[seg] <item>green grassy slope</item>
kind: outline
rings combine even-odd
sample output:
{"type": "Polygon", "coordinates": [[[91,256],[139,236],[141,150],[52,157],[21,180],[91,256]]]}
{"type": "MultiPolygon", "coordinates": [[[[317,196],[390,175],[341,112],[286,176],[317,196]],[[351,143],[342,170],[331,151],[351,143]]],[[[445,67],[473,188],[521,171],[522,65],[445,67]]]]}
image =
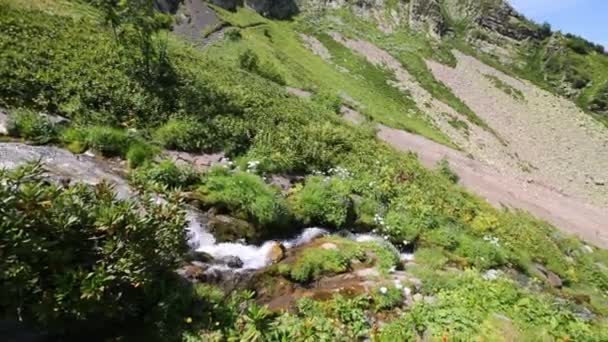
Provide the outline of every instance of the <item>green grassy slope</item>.
{"type": "MultiPolygon", "coordinates": [[[[241,167],[241,171],[220,170],[193,176],[164,163],[159,165],[148,159],[131,175],[142,178],[143,188],[165,191],[178,188],[200,195],[200,200],[254,222],[257,234],[284,233],[303,226],[324,224],[336,229],[355,227],[364,231],[375,230],[397,245],[412,244],[416,249],[418,265],[409,270],[422,281],[421,292],[434,298],[405,308],[388,297],[372,293],[349,299],[338,297],[325,302],[303,301],[291,313],[273,314],[255,304],[246,292],[225,296],[220,290],[202,284],[178,309],[162,303],[150,307],[166,309],[167,315],[147,326],[159,330],[177,314],[185,341],[201,341],[231,339],[268,340],[349,340],[366,335],[387,341],[414,339],[425,334],[457,340],[487,339],[510,333],[518,339],[606,340],[608,304],[607,252],[587,247],[579,240],[564,236],[549,225],[522,213],[498,210],[453,184],[442,172],[424,169],[414,155],[398,153],[375,139],[367,130],[346,124],[335,112],[312,101],[289,96],[282,85],[239,68],[238,55],[249,48],[259,55],[263,66],[273,65],[289,84],[309,89],[337,92],[344,90],[361,102],[364,111],[373,118],[447,142],[415,111],[411,117],[404,114],[402,105],[411,110],[410,102],[384,86],[390,75],[329,41],[328,37],[315,32],[351,71],[347,74],[304,49],[291,23],[263,21],[263,25],[241,30],[242,38],[200,51],[170,35],[166,49],[170,63],[145,79],[136,71],[142,63],[135,47],[118,45],[96,11],[77,2],[45,2],[35,9],[20,0],[0,0],[0,104],[7,107],[20,107],[72,117],[72,128],[53,141],[73,144],[81,139],[107,151],[134,138],[124,128],[137,128],[137,142],[163,148],[170,133],[178,143],[197,138],[201,142],[187,147],[198,151],[223,151],[241,167]],[[302,174],[307,178],[282,197],[261,178],[274,174],[302,174]],[[505,276],[495,281],[484,279],[484,273],[495,268],[531,279],[527,287],[505,276]],[[535,271],[537,262],[559,276],[564,282],[562,289],[552,287],[535,271]],[[389,323],[382,328],[371,325],[367,315],[377,315],[389,323]],[[177,119],[195,131],[172,129],[177,119]],[[148,187],[147,180],[169,183],[166,187],[148,187]],[[249,161],[258,162],[255,172],[245,172],[249,161]],[[579,314],[591,310],[591,317],[579,314]]],[[[100,304],[95,321],[112,322],[114,335],[124,334],[123,325],[133,329],[142,321],[137,314],[117,317],[105,310],[114,304],[104,296],[92,299],[83,294],[90,282],[71,286],[71,300],[82,305],[100,304]]],[[[82,306],[74,305],[51,317],[27,315],[27,323],[51,330],[68,322],[78,327],[82,306]]],[[[303,271],[289,272],[297,281],[329,269],[338,272],[348,269],[349,257],[327,252],[338,265],[309,257],[303,271]]],[[[2,317],[16,320],[20,311],[13,300],[0,296],[2,317]]],[[[52,305],[63,300],[63,293],[48,287],[42,312],[53,312],[52,305]]],[[[31,278],[1,275],[27,295],[31,278]]],[[[249,13],[238,12],[224,18],[246,24],[262,20],[249,13]]],[[[93,213],[92,224],[120,219],[105,212],[93,213]]],[[[20,194],[31,200],[33,190],[46,185],[37,183],[20,189],[20,194]]],[[[37,212],[45,213],[50,204],[31,201],[37,212]]],[[[124,295],[148,296],[133,285],[124,295]]],[[[2,213],[30,208],[16,203],[2,213]]],[[[69,197],[69,190],[52,190],[69,197]]],[[[181,334],[171,334],[171,339],[182,340],[181,334]]],[[[163,42],[164,31],[154,41],[163,42]]]]}

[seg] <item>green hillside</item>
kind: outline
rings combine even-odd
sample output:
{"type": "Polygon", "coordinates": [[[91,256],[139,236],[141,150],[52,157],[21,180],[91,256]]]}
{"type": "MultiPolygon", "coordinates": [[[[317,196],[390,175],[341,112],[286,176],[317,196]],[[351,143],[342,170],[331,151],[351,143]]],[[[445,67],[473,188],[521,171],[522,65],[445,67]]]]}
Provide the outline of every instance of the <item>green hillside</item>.
{"type": "MultiPolygon", "coordinates": [[[[8,140],[58,146],[79,154],[89,150],[124,166],[130,184],[139,191],[137,199],[117,199],[108,187],[50,183],[37,165],[0,171],[0,319],[17,322],[52,339],[226,341],[325,341],[506,340],[608,341],[608,252],[588,245],[523,212],[495,208],[460,187],[447,163],[433,171],[423,167],[414,154],[403,154],[378,141],[371,120],[418,134],[448,146],[457,147],[410,98],[391,85],[395,76],[349,50],[329,35],[334,30],[353,38],[366,38],[395,55],[423,88],[485,130],[492,130],[426,68],[425,58],[454,64],[450,48],[466,44],[456,29],[453,38],[441,42],[403,26],[390,36],[344,9],[294,17],[291,21],[269,20],[244,7],[232,12],[213,7],[224,22],[224,38],[203,48],[189,43],[168,30],[174,18],[155,11],[149,2],[50,1],[0,0],[0,104],[9,114],[8,140]],[[245,222],[246,229],[223,232],[225,241],[244,239],[255,244],[291,236],[307,227],[323,227],[334,233],[317,243],[290,251],[284,260],[256,272],[254,281],[235,288],[212,285],[210,281],[187,283],[174,272],[187,261],[185,202],[245,222]],[[329,277],[353,274],[365,265],[377,272],[373,290],[303,298],[285,311],[267,309],[265,299],[283,295],[281,285],[304,292],[329,277]],[[159,158],[165,149],[202,153],[224,152],[235,166],[199,172],[159,158]],[[316,38],[332,53],[328,62],[305,47],[301,33],[316,38]],[[359,111],[370,121],[358,127],[338,115],[343,104],[359,111]],[[351,240],[337,233],[344,230],[381,235],[385,242],[351,240]],[[283,192],[268,180],[275,175],[293,175],[298,180],[283,192]],[[394,247],[413,252],[415,262],[404,266],[394,247]],[[311,91],[310,99],[290,95],[285,86],[311,91]],[[38,113],[58,115],[71,120],[61,126],[38,113]],[[406,272],[409,280],[397,285],[390,279],[395,272],[406,272]],[[164,195],[165,205],[148,200],[152,193],[164,195]],[[402,287],[413,289],[409,303],[402,287]]],[[[576,38],[552,38],[538,42],[522,56],[528,64],[504,68],[556,91],[564,83],[589,78],[576,97],[578,104],[603,120],[608,89],[608,57],[585,47],[580,52],[576,38]],[[550,44],[563,44],[566,54],[547,55],[550,44]]]]}

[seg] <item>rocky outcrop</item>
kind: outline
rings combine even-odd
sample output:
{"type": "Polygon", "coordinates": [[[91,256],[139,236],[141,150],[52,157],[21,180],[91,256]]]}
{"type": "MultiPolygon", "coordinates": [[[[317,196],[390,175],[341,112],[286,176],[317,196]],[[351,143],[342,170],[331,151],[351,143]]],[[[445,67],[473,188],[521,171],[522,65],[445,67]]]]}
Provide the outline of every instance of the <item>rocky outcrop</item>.
{"type": "Polygon", "coordinates": [[[286,19],[298,13],[299,12],[299,8],[295,0],[244,0],[244,5],[254,10],[262,15],[266,17],[278,19],[286,19]]]}
{"type": "Polygon", "coordinates": [[[235,10],[240,3],[240,1],[238,0],[208,0],[210,1],[210,3],[228,10],[235,10]]]}
{"type": "Polygon", "coordinates": [[[486,1],[472,0],[445,0],[443,5],[446,13],[450,16],[453,21],[469,20],[476,24],[479,28],[519,41],[531,38],[534,39],[542,38],[541,31],[519,13],[505,0],[490,0],[486,1]]]}
{"type": "Polygon", "coordinates": [[[409,21],[410,27],[419,31],[426,31],[433,36],[439,38],[443,36],[447,30],[446,20],[443,16],[439,0],[412,0],[410,4],[409,21]]]}

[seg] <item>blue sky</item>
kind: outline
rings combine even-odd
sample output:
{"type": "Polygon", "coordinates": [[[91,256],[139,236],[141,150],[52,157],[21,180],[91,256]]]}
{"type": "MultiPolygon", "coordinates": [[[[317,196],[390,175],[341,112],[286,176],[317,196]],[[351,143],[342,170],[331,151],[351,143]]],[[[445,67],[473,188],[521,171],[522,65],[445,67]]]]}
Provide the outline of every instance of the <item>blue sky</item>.
{"type": "Polygon", "coordinates": [[[572,33],[580,35],[591,41],[602,44],[608,48],[608,0],[510,0],[512,6],[528,17],[538,22],[542,22],[546,21],[550,23],[554,30],[561,30],[565,33],[572,33]]]}

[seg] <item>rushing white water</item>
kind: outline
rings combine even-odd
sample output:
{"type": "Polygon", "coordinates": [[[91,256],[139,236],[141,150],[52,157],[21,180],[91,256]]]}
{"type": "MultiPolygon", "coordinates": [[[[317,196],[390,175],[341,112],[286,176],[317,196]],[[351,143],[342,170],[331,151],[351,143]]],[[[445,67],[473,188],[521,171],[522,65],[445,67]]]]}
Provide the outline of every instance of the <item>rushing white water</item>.
{"type": "MultiPolygon", "coordinates": [[[[189,243],[192,248],[198,251],[207,253],[216,259],[222,259],[228,257],[238,257],[243,263],[242,269],[253,270],[262,268],[270,264],[270,254],[271,250],[277,243],[277,241],[269,241],[260,246],[246,244],[237,242],[227,243],[217,243],[213,235],[207,231],[205,218],[194,210],[188,210],[187,212],[189,243]]],[[[286,248],[289,249],[309,243],[315,239],[328,234],[326,230],[319,228],[307,228],[299,235],[293,239],[279,242],[286,248]]]]}
{"type": "MultiPolygon", "coordinates": [[[[281,241],[268,241],[259,246],[236,242],[218,243],[214,237],[207,229],[206,217],[195,210],[190,208],[187,212],[189,239],[190,246],[195,250],[206,253],[219,260],[230,257],[237,257],[244,263],[240,270],[253,270],[260,269],[267,266],[271,263],[270,256],[273,247],[280,243],[287,249],[292,249],[309,243],[321,237],[330,234],[327,230],[320,228],[308,228],[304,230],[297,236],[292,239],[281,241]]],[[[389,245],[394,248],[392,245],[383,238],[379,236],[371,234],[357,234],[345,233],[348,238],[358,242],[365,242],[372,241],[389,245]]],[[[405,261],[413,260],[413,254],[405,253],[401,253],[401,259],[405,261]]],[[[214,268],[227,268],[226,266],[218,265],[214,268]]],[[[395,247],[395,252],[399,252],[395,247]]]]}

